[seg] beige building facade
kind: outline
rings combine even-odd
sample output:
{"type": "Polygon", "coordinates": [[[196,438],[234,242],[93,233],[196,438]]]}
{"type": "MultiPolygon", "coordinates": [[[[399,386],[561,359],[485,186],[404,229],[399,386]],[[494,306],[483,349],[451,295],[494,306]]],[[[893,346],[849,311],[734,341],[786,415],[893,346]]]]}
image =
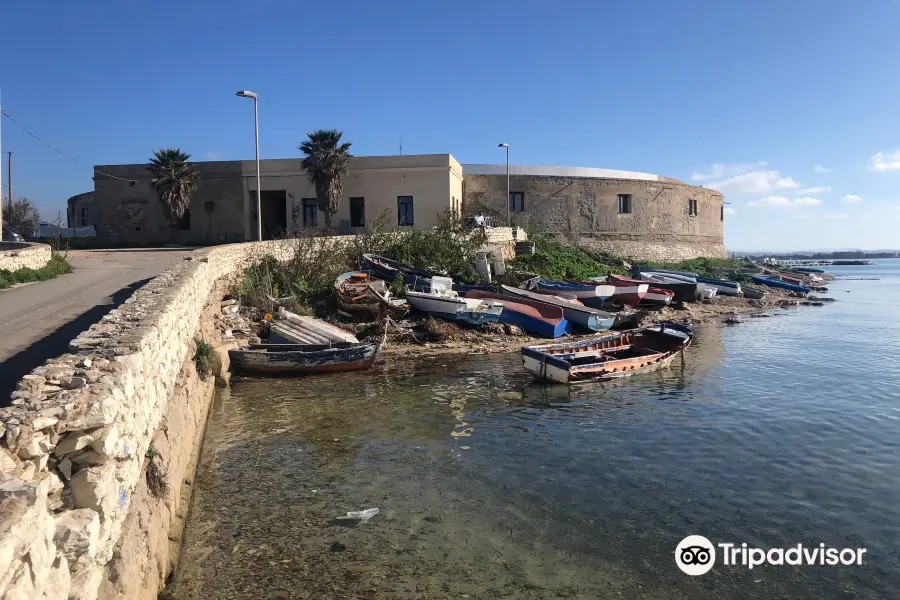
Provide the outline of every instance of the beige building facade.
{"type": "MultiPolygon", "coordinates": [[[[582,246],[638,259],[675,260],[701,256],[720,257],[727,255],[724,244],[724,199],[720,192],[662,176],[639,172],[573,167],[510,166],[510,196],[506,197],[506,165],[462,165],[450,154],[354,157],[344,188],[343,198],[331,224],[339,235],[364,231],[376,222],[383,227],[431,229],[448,210],[469,216],[482,212],[492,216],[496,225],[505,224],[507,219],[529,231],[542,231],[582,246]]],[[[146,165],[97,166],[94,191],[69,198],[69,226],[76,227],[94,225],[98,236],[87,242],[99,246],[174,244],[202,245],[254,240],[257,234],[255,161],[196,162],[201,176],[187,216],[177,220],[168,215],[150,181],[146,165]]],[[[261,160],[261,221],[264,240],[320,229],[326,224],[299,158],[261,160]]]]}
{"type": "MultiPolygon", "coordinates": [[[[254,240],[257,234],[256,170],[255,161],[216,161],[195,163],[201,175],[188,212],[182,219],[174,219],[168,214],[151,182],[151,175],[144,165],[105,165],[96,167],[95,190],[69,198],[67,214],[70,227],[94,225],[98,236],[90,241],[96,245],[213,244],[254,240]]],[[[425,229],[435,226],[444,212],[462,209],[462,171],[459,163],[449,154],[430,155],[353,157],[350,173],[345,180],[343,197],[332,224],[339,234],[362,231],[376,221],[387,227],[425,229]]],[[[269,239],[324,227],[324,218],[316,202],[315,188],[309,181],[299,159],[268,159],[260,162],[260,200],[263,237],[269,239]]]]}

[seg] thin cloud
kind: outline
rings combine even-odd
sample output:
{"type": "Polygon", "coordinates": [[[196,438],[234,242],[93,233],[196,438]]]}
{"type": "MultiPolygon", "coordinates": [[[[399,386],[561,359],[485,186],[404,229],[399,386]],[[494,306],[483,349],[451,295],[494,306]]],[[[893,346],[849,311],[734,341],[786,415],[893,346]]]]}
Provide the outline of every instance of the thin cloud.
{"type": "Polygon", "coordinates": [[[832,190],[831,186],[820,186],[818,187],[814,187],[802,189],[797,191],[796,194],[801,195],[814,195],[818,194],[827,193],[832,190]]]}
{"type": "MultiPolygon", "coordinates": [[[[735,209],[728,207],[724,208],[724,213],[728,215],[736,215],[737,213],[735,209]]],[[[900,206],[896,208],[900,209],[900,206]]]]}
{"type": "Polygon", "coordinates": [[[868,166],[868,170],[877,172],[886,171],[900,170],[900,150],[886,153],[882,152],[877,153],[872,156],[870,165],[868,166]]]}
{"type": "Polygon", "coordinates": [[[779,171],[753,171],[716,182],[711,182],[706,186],[724,193],[745,194],[768,194],[779,190],[799,188],[799,184],[790,177],[783,177],[779,171]]]}
{"type": "Polygon", "coordinates": [[[842,196],[841,200],[846,203],[857,203],[863,200],[860,195],[853,194],[849,194],[842,196]]]}
{"type": "Polygon", "coordinates": [[[205,155],[205,159],[215,161],[213,160],[218,160],[221,158],[222,154],[221,152],[207,152],[205,155]]]}
{"type": "Polygon", "coordinates": [[[851,215],[844,213],[826,213],[823,218],[835,220],[840,219],[847,219],[851,218],[851,215]]]}
{"type": "Polygon", "coordinates": [[[754,201],[748,202],[746,206],[753,207],[787,208],[794,206],[817,206],[821,204],[821,200],[816,198],[808,197],[803,197],[792,200],[784,196],[772,195],[754,201]]]}
{"type": "Polygon", "coordinates": [[[695,181],[705,181],[723,179],[750,172],[761,167],[767,165],[766,161],[754,163],[743,163],[729,164],[717,163],[712,165],[704,172],[696,171],[691,175],[691,179],[695,181]]]}
{"type": "Polygon", "coordinates": [[[821,165],[815,165],[813,168],[814,171],[818,173],[828,173],[833,171],[833,169],[825,167],[821,165]]]}
{"type": "Polygon", "coordinates": [[[873,213],[869,212],[864,212],[859,215],[861,219],[862,218],[871,218],[873,215],[873,213]]]}

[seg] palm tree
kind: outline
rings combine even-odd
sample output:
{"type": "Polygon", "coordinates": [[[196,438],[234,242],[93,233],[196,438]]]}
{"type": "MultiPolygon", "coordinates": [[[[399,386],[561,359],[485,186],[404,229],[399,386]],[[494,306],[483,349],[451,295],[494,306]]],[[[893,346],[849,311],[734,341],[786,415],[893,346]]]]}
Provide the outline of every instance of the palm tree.
{"type": "Polygon", "coordinates": [[[318,207],[324,213],[326,227],[332,230],[332,218],[338,209],[343,191],[344,178],[348,175],[352,156],[349,152],[352,143],[341,143],[342,132],[334,129],[326,130],[320,129],[307,134],[309,138],[298,147],[305,155],[302,164],[311,183],[315,185],[318,207]]]}
{"type": "Polygon", "coordinates": [[[154,157],[149,160],[148,170],[153,174],[152,184],[156,188],[160,198],[174,219],[181,219],[189,208],[192,194],[196,190],[199,177],[198,171],[195,165],[189,162],[191,156],[178,149],[163,149],[154,151],[154,157]]]}

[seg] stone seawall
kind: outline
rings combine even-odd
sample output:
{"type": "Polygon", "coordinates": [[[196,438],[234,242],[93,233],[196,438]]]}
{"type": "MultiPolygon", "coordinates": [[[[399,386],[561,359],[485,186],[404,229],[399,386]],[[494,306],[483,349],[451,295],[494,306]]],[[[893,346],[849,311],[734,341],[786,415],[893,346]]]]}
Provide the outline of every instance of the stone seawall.
{"type": "Polygon", "coordinates": [[[148,511],[145,468],[158,451],[173,475],[187,474],[194,456],[209,400],[209,385],[198,385],[193,365],[193,342],[205,307],[219,280],[241,268],[253,256],[266,253],[285,258],[293,248],[289,241],[236,244],[198,251],[193,258],[167,270],[69,344],[71,353],[50,361],[21,380],[11,407],[0,410],[0,580],[0,599],[33,599],[154,598],[168,570],[168,525],[184,515],[189,495],[178,478],[161,504],[174,516],[156,514],[147,519],[130,512],[133,505],[148,511]],[[164,529],[150,534],[155,522],[164,529]],[[185,382],[179,382],[179,374],[190,374],[185,382]]]}
{"type": "Polygon", "coordinates": [[[656,240],[646,239],[636,240],[622,239],[620,235],[617,239],[611,239],[600,237],[581,236],[577,239],[576,244],[587,249],[605,252],[634,260],[673,262],[697,258],[727,258],[727,251],[725,246],[720,240],[699,238],[692,241],[683,241],[667,240],[663,238],[656,240]]]}
{"type": "Polygon", "coordinates": [[[12,242],[0,242],[0,270],[14,271],[24,268],[39,269],[44,267],[50,261],[52,253],[50,246],[45,244],[12,242]]]}
{"type": "MultiPolygon", "coordinates": [[[[228,281],[253,259],[269,253],[281,261],[292,256],[296,242],[286,240],[225,245],[199,251],[149,282],[124,303],[70,342],[69,353],[48,362],[20,380],[10,407],[0,410],[0,600],[27,599],[155,599],[176,561],[182,527],[190,499],[193,472],[212,394],[212,382],[200,380],[193,363],[196,336],[215,344],[219,333],[210,325],[228,281]],[[164,474],[167,485],[159,486],[158,473],[164,474]]],[[[508,245],[511,231],[492,233],[492,242],[508,245]]]]}

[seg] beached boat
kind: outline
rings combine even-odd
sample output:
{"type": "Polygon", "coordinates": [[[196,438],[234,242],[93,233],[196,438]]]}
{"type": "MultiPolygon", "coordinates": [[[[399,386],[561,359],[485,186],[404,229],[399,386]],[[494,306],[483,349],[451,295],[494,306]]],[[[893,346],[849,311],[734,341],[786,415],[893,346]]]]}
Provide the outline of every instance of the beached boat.
{"type": "Polygon", "coordinates": [[[624,332],[581,342],[526,346],[521,349],[524,369],[540,380],[561,383],[571,383],[587,380],[602,380],[618,378],[652,371],[669,365],[674,358],[690,344],[692,337],[690,328],[678,324],[665,323],[639,330],[624,332]]]}
{"type": "Polygon", "coordinates": [[[702,299],[702,292],[704,288],[703,284],[692,283],[673,278],[664,274],[648,272],[642,272],[637,276],[641,279],[653,284],[653,286],[671,291],[675,294],[675,300],[682,302],[694,302],[702,299]]]}
{"type": "Polygon", "coordinates": [[[664,269],[660,268],[648,267],[635,266],[631,268],[632,273],[636,275],[642,272],[654,272],[693,278],[695,279],[699,276],[697,273],[677,270],[664,269]]]}
{"type": "Polygon", "coordinates": [[[605,301],[611,303],[630,306],[635,306],[641,302],[649,290],[649,284],[643,281],[607,279],[599,278],[593,278],[587,282],[574,282],[577,283],[583,283],[591,285],[612,286],[612,294],[605,301]]]}
{"type": "Polygon", "coordinates": [[[581,327],[595,331],[607,330],[616,323],[617,315],[604,311],[585,306],[576,302],[553,296],[541,294],[518,288],[502,285],[501,290],[503,295],[518,298],[522,298],[556,306],[562,309],[567,320],[581,327]]]}
{"type": "Polygon", "coordinates": [[[718,289],[714,287],[704,285],[701,289],[701,298],[704,300],[709,300],[715,297],[718,293],[718,289]]]}
{"type": "Polygon", "coordinates": [[[752,280],[757,283],[771,287],[779,288],[805,294],[809,293],[809,287],[802,285],[793,284],[773,277],[759,276],[752,276],[752,280]]]}
{"type": "Polygon", "coordinates": [[[749,286],[742,285],[742,292],[746,298],[755,299],[763,299],[766,293],[766,290],[749,286]]]}
{"type": "Polygon", "coordinates": [[[402,276],[405,285],[411,286],[415,289],[427,289],[430,285],[430,279],[433,274],[421,269],[414,268],[394,260],[374,254],[367,253],[362,255],[366,266],[374,277],[392,283],[398,275],[402,276]]]}
{"type": "Polygon", "coordinates": [[[737,296],[741,295],[741,287],[740,283],[732,281],[698,276],[682,275],[671,273],[667,273],[652,271],[644,271],[644,273],[659,273],[666,276],[689,283],[696,283],[716,289],[719,295],[730,295],[737,296]]]}
{"type": "MultiPolygon", "coordinates": [[[[608,280],[614,282],[628,282],[638,284],[644,284],[649,286],[641,301],[642,304],[660,305],[665,306],[671,303],[675,296],[674,292],[670,290],[652,286],[649,283],[628,278],[620,275],[610,274],[608,280]]],[[[595,280],[601,279],[597,277],[595,280]]]]}
{"type": "Polygon", "coordinates": [[[389,289],[385,281],[372,277],[368,272],[347,272],[337,277],[335,284],[337,302],[340,309],[353,315],[371,318],[377,318],[385,313],[389,307],[393,307],[399,302],[406,303],[400,299],[391,302],[389,289]]]}
{"type": "Polygon", "coordinates": [[[378,355],[380,344],[350,343],[336,343],[329,345],[282,344],[252,344],[228,351],[232,369],[243,373],[256,374],[300,375],[366,370],[371,367],[378,355]]]}
{"type": "Polygon", "coordinates": [[[480,290],[472,290],[464,294],[466,298],[495,301],[502,303],[503,307],[499,321],[517,326],[526,331],[543,337],[556,338],[571,332],[571,325],[564,315],[563,309],[557,306],[522,298],[514,298],[480,290]]]}
{"type": "Polygon", "coordinates": [[[322,320],[303,315],[298,315],[286,310],[282,306],[276,314],[276,319],[269,323],[269,342],[279,344],[326,345],[336,342],[359,343],[358,339],[352,334],[336,326],[322,320]]]}
{"type": "Polygon", "coordinates": [[[408,289],[405,297],[414,311],[444,319],[464,322],[475,325],[498,321],[503,308],[502,304],[494,301],[460,297],[457,293],[451,290],[444,290],[437,292],[421,292],[408,289]]]}
{"type": "Polygon", "coordinates": [[[539,279],[535,283],[534,289],[539,293],[567,298],[574,298],[585,305],[598,309],[603,303],[615,293],[615,288],[611,285],[605,283],[585,282],[561,282],[539,279]]]}
{"type": "Polygon", "coordinates": [[[820,269],[811,267],[796,267],[792,270],[805,273],[812,273],[821,274],[826,272],[822,269],[820,269]]]}

